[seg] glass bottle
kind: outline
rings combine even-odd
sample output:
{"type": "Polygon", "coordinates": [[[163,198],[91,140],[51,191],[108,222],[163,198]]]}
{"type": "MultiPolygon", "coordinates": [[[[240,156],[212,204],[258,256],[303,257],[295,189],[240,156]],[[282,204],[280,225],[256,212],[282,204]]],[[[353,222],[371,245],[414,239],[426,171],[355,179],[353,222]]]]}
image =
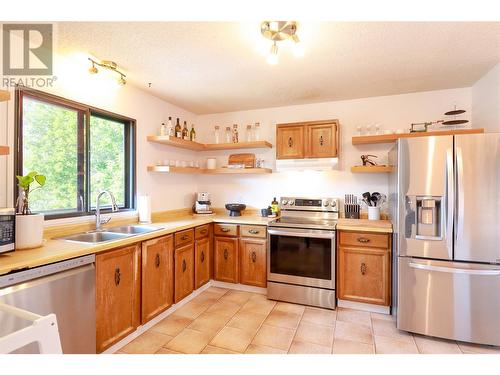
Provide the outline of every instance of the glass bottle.
{"type": "Polygon", "coordinates": [[[194,124],[192,124],[192,125],[189,137],[190,141],[195,141],[196,137],[196,132],[194,128],[194,124]]]}
{"type": "Polygon", "coordinates": [[[219,144],[220,142],[220,133],[219,126],[215,126],[214,134],[214,138],[215,144],[219,144]]]}
{"type": "Polygon", "coordinates": [[[174,136],[174,129],[172,123],[172,117],[170,117],[168,118],[167,129],[167,135],[170,137],[174,136]]]}
{"type": "Polygon", "coordinates": [[[231,129],[228,125],[228,127],[226,127],[225,134],[225,139],[226,143],[231,143],[232,134],[231,133],[231,129]]]}
{"type": "Polygon", "coordinates": [[[238,125],[237,124],[233,124],[232,141],[233,143],[237,143],[239,142],[238,135],[238,128],[237,130],[238,125]]]}
{"type": "Polygon", "coordinates": [[[256,124],[255,122],[254,133],[254,139],[255,141],[259,141],[260,139],[260,124],[258,121],[256,124]]]}
{"type": "Polygon", "coordinates": [[[182,129],[180,125],[179,119],[178,117],[176,121],[175,132],[175,137],[180,138],[182,138],[182,129]]]}
{"type": "Polygon", "coordinates": [[[182,139],[187,140],[189,140],[189,131],[187,127],[187,123],[188,122],[184,121],[184,125],[182,131],[182,139]]]}
{"type": "Polygon", "coordinates": [[[252,127],[251,125],[247,125],[246,130],[246,142],[252,142],[252,127]]]}

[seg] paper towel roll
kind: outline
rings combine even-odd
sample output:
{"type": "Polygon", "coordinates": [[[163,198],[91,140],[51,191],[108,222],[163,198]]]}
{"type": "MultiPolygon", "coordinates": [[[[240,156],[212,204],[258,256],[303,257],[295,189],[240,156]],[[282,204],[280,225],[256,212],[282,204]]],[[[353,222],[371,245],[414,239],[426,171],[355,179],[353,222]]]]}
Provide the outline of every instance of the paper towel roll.
{"type": "Polygon", "coordinates": [[[142,223],[151,223],[151,201],[150,197],[146,195],[147,196],[139,196],[138,199],[138,204],[139,222],[142,223]]]}

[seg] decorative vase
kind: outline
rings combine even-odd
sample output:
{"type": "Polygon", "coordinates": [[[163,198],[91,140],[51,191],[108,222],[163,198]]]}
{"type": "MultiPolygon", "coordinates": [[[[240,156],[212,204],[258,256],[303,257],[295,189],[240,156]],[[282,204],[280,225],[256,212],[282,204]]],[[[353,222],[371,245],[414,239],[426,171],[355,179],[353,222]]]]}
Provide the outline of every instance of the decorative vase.
{"type": "Polygon", "coordinates": [[[43,238],[44,216],[43,214],[36,214],[22,215],[16,214],[15,233],[15,249],[30,249],[39,247],[43,245],[43,238]]]}

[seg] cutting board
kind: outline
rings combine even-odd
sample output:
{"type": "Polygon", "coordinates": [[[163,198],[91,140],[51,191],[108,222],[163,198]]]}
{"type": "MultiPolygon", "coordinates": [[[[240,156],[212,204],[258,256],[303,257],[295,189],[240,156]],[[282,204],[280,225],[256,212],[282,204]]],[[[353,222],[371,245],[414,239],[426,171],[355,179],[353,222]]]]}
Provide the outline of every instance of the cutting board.
{"type": "Polygon", "coordinates": [[[244,164],[246,169],[247,168],[254,168],[255,166],[255,154],[251,153],[242,153],[238,154],[233,154],[229,155],[228,164],[229,165],[240,164],[244,164]]]}

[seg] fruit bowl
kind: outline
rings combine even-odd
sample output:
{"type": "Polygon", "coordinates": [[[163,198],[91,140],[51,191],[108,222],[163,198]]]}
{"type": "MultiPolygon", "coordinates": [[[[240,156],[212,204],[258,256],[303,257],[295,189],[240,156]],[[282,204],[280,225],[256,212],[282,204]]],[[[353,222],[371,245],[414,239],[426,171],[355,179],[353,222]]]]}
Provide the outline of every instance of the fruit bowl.
{"type": "Polygon", "coordinates": [[[225,205],[225,208],[230,211],[229,216],[241,216],[241,211],[242,211],[247,208],[245,204],[231,203],[225,205]]]}

